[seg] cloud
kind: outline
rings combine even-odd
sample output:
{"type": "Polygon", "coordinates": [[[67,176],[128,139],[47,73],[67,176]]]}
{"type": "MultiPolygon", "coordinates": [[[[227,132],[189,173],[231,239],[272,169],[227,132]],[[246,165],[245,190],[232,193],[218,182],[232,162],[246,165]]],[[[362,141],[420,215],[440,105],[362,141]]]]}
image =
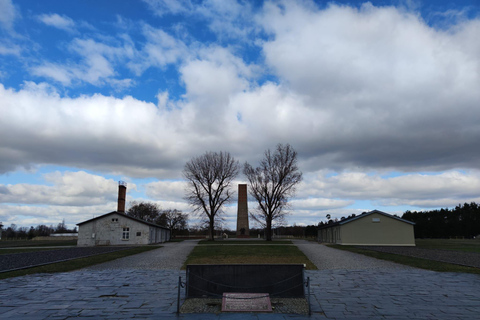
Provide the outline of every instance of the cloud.
{"type": "Polygon", "coordinates": [[[144,175],[161,174],[168,162],[168,167],[173,166],[173,154],[168,155],[176,148],[167,143],[173,134],[167,119],[163,119],[158,116],[158,110],[155,105],[139,101],[129,97],[119,99],[97,95],[89,97],[83,96],[74,99],[68,98],[60,98],[56,92],[46,85],[30,84],[24,90],[17,92],[0,86],[0,95],[2,99],[0,106],[2,116],[0,130],[3,137],[10,137],[1,140],[2,162],[0,167],[2,171],[11,170],[17,166],[26,166],[43,163],[63,163],[70,166],[108,168],[112,172],[125,171],[126,167],[131,167],[130,173],[144,175]],[[168,131],[159,131],[158,126],[168,131]]]}
{"type": "Polygon", "coordinates": [[[363,172],[346,172],[330,175],[323,171],[318,172],[318,174],[307,174],[299,189],[298,197],[324,197],[328,199],[342,199],[351,201],[369,199],[383,206],[406,206],[423,207],[454,206],[466,201],[479,201],[478,190],[480,186],[480,172],[476,170],[467,172],[451,171],[435,174],[411,174],[388,177],[377,174],[370,174],[363,172]]]}
{"type": "Polygon", "coordinates": [[[161,17],[166,14],[178,14],[185,13],[192,9],[193,6],[190,0],[143,0],[149,7],[153,12],[155,14],[161,17]]]}
{"type": "MultiPolygon", "coordinates": [[[[57,171],[44,175],[44,180],[48,183],[54,185],[37,185],[24,183],[12,185],[0,185],[0,202],[14,204],[43,204],[52,205],[83,206],[81,207],[104,204],[109,201],[116,201],[117,182],[111,179],[106,179],[103,177],[90,174],[83,171],[61,173],[57,171]]],[[[112,206],[112,211],[116,208],[112,206]]]]}
{"type": "Polygon", "coordinates": [[[157,200],[161,200],[175,202],[184,202],[183,198],[185,194],[185,189],[187,185],[185,181],[170,181],[159,181],[146,184],[146,194],[149,198],[157,200]]]}
{"type": "MultiPolygon", "coordinates": [[[[359,9],[346,6],[329,5],[324,11],[292,2],[281,2],[281,4],[267,3],[260,22],[272,37],[262,45],[266,63],[275,71],[281,83],[303,99],[305,111],[317,120],[318,128],[304,135],[319,138],[303,140],[310,153],[316,153],[316,163],[324,162],[330,166],[335,163],[340,167],[350,166],[395,168],[402,170],[442,170],[457,166],[475,166],[475,156],[471,147],[479,132],[471,119],[479,117],[474,106],[480,99],[480,92],[474,88],[480,86],[479,51],[476,39],[480,34],[479,20],[460,23],[447,31],[434,29],[426,25],[417,14],[390,7],[376,7],[367,3],[359,9]],[[464,114],[471,114],[473,118],[465,119],[464,114]]],[[[290,137],[302,136],[300,132],[291,131],[290,137]]],[[[311,118],[304,117],[308,126],[311,118]]]]}
{"type": "Polygon", "coordinates": [[[153,67],[164,69],[168,65],[177,63],[187,58],[190,54],[186,44],[170,35],[163,30],[154,28],[148,24],[144,24],[142,28],[142,33],[146,40],[146,42],[138,52],[135,52],[135,59],[131,59],[127,66],[138,75],[140,75],[147,69],[153,67]]]}
{"type": "Polygon", "coordinates": [[[216,40],[220,42],[227,42],[232,39],[243,42],[251,42],[255,33],[260,32],[254,22],[254,11],[251,4],[244,1],[240,2],[236,0],[207,0],[195,5],[189,0],[176,1],[164,0],[143,0],[153,12],[157,16],[162,17],[165,15],[185,15],[191,19],[207,21],[209,30],[218,37],[216,40]]]}
{"type": "Polygon", "coordinates": [[[57,206],[53,205],[45,206],[16,205],[0,204],[0,220],[8,227],[11,223],[23,226],[36,226],[42,224],[55,226],[64,219],[67,225],[67,227],[73,229],[77,223],[87,220],[92,218],[112,211],[116,209],[116,204],[112,202],[102,205],[81,207],[81,206],[57,206]]]}
{"type": "Polygon", "coordinates": [[[49,78],[60,83],[65,86],[70,86],[79,82],[89,83],[98,86],[102,86],[108,84],[120,89],[130,86],[132,82],[130,79],[117,79],[118,74],[115,70],[115,65],[131,57],[131,49],[130,44],[126,43],[124,47],[118,46],[118,47],[98,42],[92,39],[80,39],[76,38],[69,44],[68,48],[75,56],[80,58],[79,63],[56,63],[46,62],[32,68],[32,74],[37,76],[49,78]]]}
{"type": "Polygon", "coordinates": [[[76,31],[75,26],[75,22],[70,18],[64,15],[62,16],[58,14],[54,13],[52,14],[43,14],[38,16],[38,19],[45,24],[68,32],[71,33],[76,31]]]}
{"type": "Polygon", "coordinates": [[[11,55],[18,56],[20,55],[22,50],[20,46],[17,45],[10,42],[11,41],[6,40],[4,44],[0,44],[0,55],[11,55]]]}
{"type": "Polygon", "coordinates": [[[351,200],[339,200],[324,198],[309,198],[305,199],[294,199],[289,202],[292,207],[295,211],[300,210],[316,210],[314,211],[323,210],[328,210],[342,208],[352,205],[355,202],[351,200]]]}
{"type": "Polygon", "coordinates": [[[13,25],[14,21],[18,14],[11,0],[1,0],[0,3],[0,26],[1,26],[7,30],[11,31],[13,29],[13,25]]]}

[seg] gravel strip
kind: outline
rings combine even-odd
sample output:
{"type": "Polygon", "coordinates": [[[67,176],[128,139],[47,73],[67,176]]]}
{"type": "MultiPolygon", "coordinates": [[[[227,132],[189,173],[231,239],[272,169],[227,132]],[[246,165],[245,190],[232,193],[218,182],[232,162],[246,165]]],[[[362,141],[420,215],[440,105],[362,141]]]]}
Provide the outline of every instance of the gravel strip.
{"type": "Polygon", "coordinates": [[[104,270],[127,269],[153,270],[170,269],[180,270],[184,262],[191,251],[195,247],[199,240],[187,240],[180,242],[170,242],[162,244],[159,249],[149,251],[139,254],[88,267],[83,270],[104,270]]]}
{"type": "Polygon", "coordinates": [[[8,254],[0,255],[0,272],[3,271],[33,266],[41,264],[45,264],[52,263],[64,260],[72,259],[101,254],[127,249],[131,247],[72,247],[72,248],[32,252],[8,254]]]}
{"type": "Polygon", "coordinates": [[[304,240],[293,240],[293,242],[309,259],[312,263],[316,265],[319,270],[333,270],[337,269],[356,270],[363,270],[380,269],[384,270],[389,269],[401,270],[410,269],[416,269],[411,267],[387,261],[381,260],[350,252],[327,247],[326,245],[321,244],[304,240]]]}
{"type": "Polygon", "coordinates": [[[427,249],[415,247],[396,247],[374,246],[362,246],[358,248],[381,252],[401,255],[413,257],[426,259],[436,261],[462,265],[471,267],[480,268],[480,253],[465,252],[453,251],[449,250],[431,249],[427,249]]]}

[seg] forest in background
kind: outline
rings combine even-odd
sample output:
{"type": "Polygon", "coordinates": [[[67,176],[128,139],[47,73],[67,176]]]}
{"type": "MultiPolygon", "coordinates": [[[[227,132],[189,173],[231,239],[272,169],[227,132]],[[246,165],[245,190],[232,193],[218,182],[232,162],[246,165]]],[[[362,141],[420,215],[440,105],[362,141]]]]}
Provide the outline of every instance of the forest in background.
{"type": "Polygon", "coordinates": [[[474,202],[456,206],[454,209],[444,209],[425,211],[406,211],[402,216],[403,219],[414,222],[415,238],[474,238],[480,236],[480,206],[474,202]]]}

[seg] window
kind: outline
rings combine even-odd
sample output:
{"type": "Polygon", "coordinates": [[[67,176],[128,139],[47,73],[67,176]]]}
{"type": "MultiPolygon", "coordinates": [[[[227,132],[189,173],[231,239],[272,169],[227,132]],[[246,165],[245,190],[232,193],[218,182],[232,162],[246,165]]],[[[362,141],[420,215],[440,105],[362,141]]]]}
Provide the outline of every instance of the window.
{"type": "Polygon", "coordinates": [[[137,236],[141,236],[141,232],[137,232],[136,235],[137,236]]]}
{"type": "Polygon", "coordinates": [[[122,240],[129,240],[129,228],[123,228],[122,240]]]}
{"type": "Polygon", "coordinates": [[[112,222],[118,222],[118,218],[112,218],[112,222]]]}
{"type": "Polygon", "coordinates": [[[380,218],[372,218],[372,222],[375,223],[379,223],[380,222],[380,218]]]}

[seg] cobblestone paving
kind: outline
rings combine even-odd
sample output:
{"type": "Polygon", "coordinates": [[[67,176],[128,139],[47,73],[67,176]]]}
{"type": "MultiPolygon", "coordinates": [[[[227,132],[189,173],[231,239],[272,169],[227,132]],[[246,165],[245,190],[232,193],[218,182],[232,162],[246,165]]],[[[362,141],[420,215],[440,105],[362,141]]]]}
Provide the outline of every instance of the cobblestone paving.
{"type": "MultiPolygon", "coordinates": [[[[175,319],[178,275],[185,279],[184,272],[177,270],[144,270],[90,271],[86,270],[66,273],[27,276],[0,281],[0,319],[81,319],[85,318],[106,319],[175,319]]],[[[366,270],[355,271],[343,270],[322,270],[320,271],[306,271],[306,276],[310,277],[312,285],[311,300],[313,313],[310,319],[476,319],[480,313],[480,299],[477,294],[480,283],[480,276],[467,274],[441,273],[421,270],[389,272],[366,270]]],[[[184,314],[178,318],[183,319],[296,319],[309,318],[296,315],[240,314],[184,314]]],[[[182,289],[182,300],[185,293],[182,289]]]]}
{"type": "MultiPolygon", "coordinates": [[[[83,270],[66,273],[36,275],[0,280],[0,319],[166,319],[319,319],[477,319],[480,312],[480,299],[478,293],[480,286],[480,276],[460,273],[441,273],[416,269],[367,269],[359,270],[344,268],[309,271],[305,273],[311,280],[311,301],[313,314],[310,318],[296,315],[264,314],[182,314],[178,318],[175,314],[177,299],[178,277],[186,278],[183,271],[170,269],[154,270],[128,269],[83,270]]],[[[181,295],[183,300],[184,288],[181,295]]]]}

